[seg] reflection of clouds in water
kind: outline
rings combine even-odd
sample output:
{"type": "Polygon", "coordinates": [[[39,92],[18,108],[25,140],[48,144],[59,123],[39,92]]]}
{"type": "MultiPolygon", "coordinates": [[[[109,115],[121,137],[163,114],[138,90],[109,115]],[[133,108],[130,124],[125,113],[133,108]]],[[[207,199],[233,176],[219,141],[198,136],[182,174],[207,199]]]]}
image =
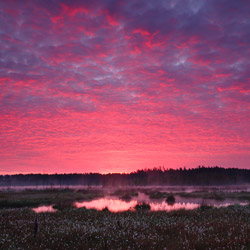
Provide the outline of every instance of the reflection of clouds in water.
{"type": "MultiPolygon", "coordinates": [[[[198,208],[202,204],[202,199],[190,202],[186,201],[184,202],[179,200],[173,204],[168,204],[165,200],[151,200],[146,196],[139,194],[138,197],[134,197],[129,201],[124,201],[120,199],[111,197],[102,198],[90,201],[80,202],[75,202],[75,206],[78,208],[84,207],[88,209],[94,209],[101,210],[107,208],[113,212],[118,212],[125,211],[131,209],[135,207],[137,203],[145,202],[149,204],[151,208],[151,211],[171,211],[175,210],[184,209],[189,210],[198,208]]],[[[236,201],[224,201],[220,203],[211,201],[206,203],[209,205],[212,205],[216,207],[227,206],[237,203],[236,201]]],[[[242,202],[238,205],[246,205],[246,202],[242,202]]]]}
{"type": "MultiPolygon", "coordinates": [[[[109,195],[103,198],[97,199],[91,201],[77,202],[74,203],[77,208],[84,207],[88,209],[93,209],[102,210],[107,207],[111,212],[118,212],[130,210],[134,210],[133,208],[139,203],[145,202],[149,204],[151,208],[151,211],[169,211],[183,209],[189,210],[197,208],[204,202],[202,198],[190,198],[182,197],[175,195],[176,202],[172,204],[168,204],[165,198],[157,199],[150,199],[149,196],[141,192],[138,192],[138,196],[134,196],[131,200],[127,201],[122,200],[117,197],[111,196],[109,195]]],[[[249,202],[239,202],[239,200],[227,199],[220,201],[216,200],[206,199],[205,204],[214,206],[215,207],[225,207],[231,205],[237,204],[242,205],[247,205],[249,202]]],[[[50,206],[43,206],[31,209],[36,213],[49,212],[54,212],[57,210],[50,206]]]]}
{"type": "MultiPolygon", "coordinates": [[[[111,212],[120,212],[129,210],[134,208],[137,203],[143,202],[140,196],[140,200],[136,199],[129,201],[124,201],[117,198],[102,198],[90,201],[80,202],[74,202],[76,208],[84,207],[88,209],[93,209],[102,210],[107,207],[111,212]]],[[[177,202],[171,205],[164,201],[149,201],[148,199],[144,202],[148,202],[151,208],[151,211],[170,211],[182,209],[190,210],[198,208],[201,204],[199,201],[198,203],[192,202],[177,202]]],[[[58,211],[51,206],[41,206],[32,209],[35,213],[52,212],[58,211]]],[[[212,205],[216,207],[222,207],[231,205],[236,204],[243,205],[247,205],[247,202],[224,202],[216,204],[212,202],[208,202],[207,205],[212,205]]]]}
{"type": "Polygon", "coordinates": [[[236,202],[232,203],[228,202],[226,203],[213,205],[216,207],[226,207],[232,205],[239,204],[237,205],[242,205],[243,206],[248,205],[248,202],[237,202],[239,203],[236,202]]]}
{"type": "Polygon", "coordinates": [[[175,203],[172,205],[170,205],[165,202],[160,202],[162,203],[150,203],[151,209],[153,211],[162,211],[160,210],[166,211],[170,211],[175,210],[184,209],[188,210],[198,208],[200,204],[192,203],[175,203]]]}
{"type": "Polygon", "coordinates": [[[36,208],[31,209],[36,213],[50,212],[54,212],[57,210],[53,208],[51,204],[50,206],[40,206],[36,208]]]}
{"type": "MultiPolygon", "coordinates": [[[[107,207],[110,211],[115,212],[125,211],[130,209],[134,207],[138,202],[137,200],[133,200],[128,202],[120,200],[121,199],[104,198],[86,202],[76,202],[75,205],[77,208],[84,207],[88,209],[94,209],[101,210],[107,207]]],[[[199,204],[191,203],[176,203],[172,205],[169,205],[164,201],[160,202],[150,202],[151,210],[154,211],[169,211],[181,209],[188,209],[186,210],[193,209],[199,207],[199,204]]]]}
{"type": "Polygon", "coordinates": [[[128,210],[133,207],[137,204],[137,202],[136,200],[128,201],[130,202],[123,201],[119,199],[103,198],[95,200],[94,200],[87,202],[75,202],[75,206],[78,208],[84,207],[88,209],[94,208],[93,209],[101,210],[107,207],[110,211],[115,212],[125,211],[128,210]]]}

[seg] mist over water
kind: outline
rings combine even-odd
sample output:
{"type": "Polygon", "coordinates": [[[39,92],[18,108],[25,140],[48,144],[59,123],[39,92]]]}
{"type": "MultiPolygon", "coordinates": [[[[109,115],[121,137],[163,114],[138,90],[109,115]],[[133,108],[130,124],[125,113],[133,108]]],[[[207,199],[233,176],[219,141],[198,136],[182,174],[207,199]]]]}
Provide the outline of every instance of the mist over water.
{"type": "Polygon", "coordinates": [[[142,186],[118,186],[104,187],[100,185],[87,186],[85,185],[39,185],[33,186],[34,185],[12,186],[0,186],[0,190],[8,190],[15,191],[31,190],[62,189],[66,189],[79,190],[83,189],[94,190],[102,189],[107,194],[117,189],[118,188],[122,190],[131,189],[153,190],[157,190],[165,192],[174,192],[172,193],[179,192],[213,192],[217,191],[226,192],[250,192],[250,184],[245,184],[243,185],[226,185],[218,186],[214,185],[214,186],[209,185],[209,186],[204,185],[200,186],[195,185],[193,186],[189,185],[187,186],[183,185],[167,186],[169,185],[161,186],[163,185],[156,186],[158,185],[150,186],[152,185],[142,186]]]}

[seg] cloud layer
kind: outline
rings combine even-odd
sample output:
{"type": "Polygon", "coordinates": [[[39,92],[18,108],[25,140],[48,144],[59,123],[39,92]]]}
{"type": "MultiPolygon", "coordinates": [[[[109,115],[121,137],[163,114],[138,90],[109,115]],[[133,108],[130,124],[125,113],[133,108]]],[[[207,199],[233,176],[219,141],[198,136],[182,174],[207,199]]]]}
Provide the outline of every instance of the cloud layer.
{"type": "Polygon", "coordinates": [[[200,164],[248,168],[250,161],[250,46],[250,2],[246,0],[192,0],[116,1],[112,0],[92,1],[23,1],[0,1],[0,169],[0,173],[29,172],[59,172],[120,171],[124,172],[146,167],[152,167],[162,165],[166,167],[194,167],[200,164]]]}

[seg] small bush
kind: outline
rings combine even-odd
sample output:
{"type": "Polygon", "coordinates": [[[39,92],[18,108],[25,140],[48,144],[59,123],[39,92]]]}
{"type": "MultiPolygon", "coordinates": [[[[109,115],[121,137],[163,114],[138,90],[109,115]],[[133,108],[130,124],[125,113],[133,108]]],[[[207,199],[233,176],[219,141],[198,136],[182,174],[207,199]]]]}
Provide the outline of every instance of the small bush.
{"type": "Polygon", "coordinates": [[[73,202],[69,201],[66,201],[62,202],[58,202],[57,204],[53,205],[53,208],[58,210],[62,210],[69,209],[74,207],[73,204],[73,202]]]}
{"type": "Polygon", "coordinates": [[[207,204],[203,205],[201,204],[199,208],[200,208],[201,211],[205,211],[213,208],[213,206],[209,205],[205,205],[207,204]]]}
{"type": "Polygon", "coordinates": [[[139,203],[135,206],[135,210],[140,211],[150,210],[151,206],[150,208],[150,205],[144,202],[143,203],[139,203]]]}
{"type": "Polygon", "coordinates": [[[213,208],[213,206],[207,204],[204,198],[199,208],[201,211],[205,211],[213,208]]]}
{"type": "Polygon", "coordinates": [[[103,212],[109,212],[111,211],[107,208],[109,207],[106,207],[101,210],[103,212]]]}
{"type": "Polygon", "coordinates": [[[166,200],[166,201],[169,205],[173,205],[175,203],[175,199],[174,195],[169,195],[166,200]]]}

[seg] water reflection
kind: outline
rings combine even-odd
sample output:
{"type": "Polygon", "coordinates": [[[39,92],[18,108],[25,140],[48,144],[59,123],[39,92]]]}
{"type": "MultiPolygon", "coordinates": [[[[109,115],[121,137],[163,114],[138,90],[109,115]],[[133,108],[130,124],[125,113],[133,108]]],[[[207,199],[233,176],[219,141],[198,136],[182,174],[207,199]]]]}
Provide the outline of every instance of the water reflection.
{"type": "Polygon", "coordinates": [[[36,213],[52,212],[56,212],[57,210],[52,207],[54,206],[50,205],[51,206],[40,206],[36,208],[31,209],[36,213]]]}
{"type": "MultiPolygon", "coordinates": [[[[99,199],[85,202],[75,202],[75,206],[78,208],[84,207],[88,209],[92,209],[103,210],[104,208],[108,208],[111,212],[120,212],[130,210],[134,210],[134,207],[138,204],[138,200],[132,200],[127,202],[116,198],[103,198],[99,199]]],[[[188,209],[186,210],[193,209],[199,207],[199,204],[191,203],[175,203],[172,205],[170,205],[164,201],[160,201],[162,202],[148,202],[151,208],[151,211],[169,211],[181,209],[188,209]]]]}
{"type": "Polygon", "coordinates": [[[175,203],[171,205],[165,202],[160,202],[162,203],[150,203],[151,209],[153,211],[171,211],[175,210],[184,209],[189,210],[197,208],[201,205],[193,203],[175,203]]]}
{"type": "Polygon", "coordinates": [[[226,207],[231,205],[235,205],[236,204],[244,206],[248,205],[248,202],[237,202],[239,203],[235,202],[233,203],[227,202],[225,203],[214,205],[216,207],[226,207]]]}
{"type": "MultiPolygon", "coordinates": [[[[189,210],[198,208],[201,204],[210,205],[216,207],[220,207],[232,205],[236,204],[243,205],[247,205],[249,202],[240,202],[236,200],[226,199],[222,201],[212,200],[206,200],[199,198],[186,198],[176,195],[172,203],[166,201],[166,199],[150,199],[149,196],[144,194],[145,193],[138,192],[138,196],[132,197],[131,200],[127,201],[121,199],[116,196],[107,196],[103,198],[99,198],[91,201],[75,202],[74,205],[77,208],[86,207],[84,208],[91,209],[102,210],[106,208],[112,212],[120,212],[129,210],[133,211],[135,206],[139,203],[146,203],[150,205],[151,211],[170,211],[182,209],[189,210]]],[[[56,212],[52,205],[47,206],[43,205],[32,209],[35,213],[52,212],[56,212]]]]}
{"type": "Polygon", "coordinates": [[[75,202],[75,206],[78,208],[84,207],[88,209],[92,209],[103,210],[104,208],[108,208],[111,212],[117,212],[126,211],[133,208],[137,203],[137,200],[125,201],[119,199],[113,198],[102,198],[100,199],[84,202],[75,202]]]}
{"type": "MultiPolygon", "coordinates": [[[[165,199],[161,199],[151,200],[149,197],[142,193],[139,193],[137,197],[133,197],[130,201],[125,201],[116,197],[106,196],[108,197],[91,200],[93,201],[75,202],[74,205],[78,208],[84,207],[90,209],[102,210],[107,207],[111,212],[120,212],[130,210],[134,210],[134,207],[139,203],[145,202],[150,205],[152,211],[171,211],[175,210],[184,209],[189,210],[198,208],[202,204],[204,203],[204,199],[188,199],[176,196],[176,202],[168,203],[165,199]]],[[[238,202],[234,200],[228,200],[221,201],[215,201],[217,200],[205,202],[206,205],[211,205],[215,207],[219,207],[233,205],[233,204],[246,205],[249,203],[245,202],[238,202]]]]}

